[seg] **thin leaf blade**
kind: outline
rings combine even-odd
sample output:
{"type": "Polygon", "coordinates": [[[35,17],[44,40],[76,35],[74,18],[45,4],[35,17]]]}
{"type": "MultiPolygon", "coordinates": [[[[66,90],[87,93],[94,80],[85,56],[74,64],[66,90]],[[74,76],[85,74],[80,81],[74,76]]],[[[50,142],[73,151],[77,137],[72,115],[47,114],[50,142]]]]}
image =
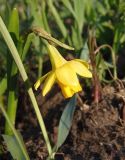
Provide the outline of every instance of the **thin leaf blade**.
{"type": "Polygon", "coordinates": [[[63,112],[59,123],[58,134],[57,142],[56,146],[56,150],[57,149],[63,144],[67,137],[69,133],[71,126],[74,113],[76,105],[76,95],[74,95],[70,100],[68,104],[67,103],[66,107],[63,112]]]}
{"type": "Polygon", "coordinates": [[[16,40],[19,40],[19,17],[18,12],[16,8],[14,8],[11,14],[8,27],[10,33],[14,33],[14,35],[16,38],[16,40]]]}
{"type": "Polygon", "coordinates": [[[11,154],[13,158],[13,159],[17,159],[18,157],[18,160],[26,160],[24,155],[20,147],[18,142],[17,141],[15,136],[13,134],[12,136],[8,135],[3,135],[4,140],[7,146],[8,150],[11,154]]]}

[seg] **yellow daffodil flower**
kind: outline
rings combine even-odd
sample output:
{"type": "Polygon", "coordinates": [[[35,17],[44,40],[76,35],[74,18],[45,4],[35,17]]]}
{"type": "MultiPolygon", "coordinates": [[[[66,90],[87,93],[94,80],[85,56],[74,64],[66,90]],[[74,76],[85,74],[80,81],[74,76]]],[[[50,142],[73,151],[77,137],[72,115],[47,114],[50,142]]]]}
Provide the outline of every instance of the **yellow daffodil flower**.
{"type": "Polygon", "coordinates": [[[42,95],[45,96],[50,90],[55,82],[59,85],[65,98],[67,98],[71,97],[77,92],[81,91],[82,89],[78,79],[77,74],[83,77],[86,77],[91,78],[92,76],[91,72],[89,71],[89,67],[88,63],[82,60],[78,59],[76,59],[68,61],[64,59],[55,47],[49,44],[48,45],[48,50],[52,66],[52,71],[49,72],[40,78],[38,80],[34,85],[36,90],[44,80],[45,80],[42,91],[42,95]]]}

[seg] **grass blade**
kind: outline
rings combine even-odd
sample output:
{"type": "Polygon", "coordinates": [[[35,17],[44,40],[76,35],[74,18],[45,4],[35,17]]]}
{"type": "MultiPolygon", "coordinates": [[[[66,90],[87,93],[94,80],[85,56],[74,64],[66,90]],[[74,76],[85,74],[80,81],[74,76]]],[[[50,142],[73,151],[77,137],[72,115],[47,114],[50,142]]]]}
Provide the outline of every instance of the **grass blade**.
{"type": "Polygon", "coordinates": [[[62,0],[63,3],[67,9],[71,12],[75,19],[76,18],[77,18],[74,10],[69,0],[62,0]]]}
{"type": "Polygon", "coordinates": [[[84,15],[84,0],[76,0],[78,1],[74,0],[73,3],[74,1],[74,9],[76,17],[75,15],[76,19],[76,21],[77,21],[80,33],[81,34],[82,33],[83,25],[85,20],[84,15]]]}
{"type": "Polygon", "coordinates": [[[0,82],[0,96],[2,96],[6,90],[7,88],[7,77],[5,76],[0,82]]]}
{"type": "Polygon", "coordinates": [[[6,144],[7,144],[8,151],[10,152],[13,158],[13,159],[17,159],[18,156],[18,160],[25,160],[26,159],[19,145],[18,141],[17,141],[15,136],[11,135],[13,136],[7,135],[2,135],[6,144]]]}
{"type": "Polygon", "coordinates": [[[55,18],[56,22],[60,29],[64,38],[68,37],[67,36],[67,31],[65,26],[58,13],[54,5],[53,4],[53,0],[48,0],[48,5],[52,13],[55,18]]]}
{"type": "MultiPolygon", "coordinates": [[[[26,160],[30,160],[29,156],[25,149],[23,142],[22,144],[22,139],[20,139],[20,138],[17,131],[16,130],[13,126],[13,125],[10,120],[3,106],[0,104],[0,108],[3,114],[11,129],[12,130],[15,137],[19,145],[26,160]]],[[[7,136],[6,139],[7,141],[7,136]]],[[[10,148],[10,143],[9,146],[10,148]]],[[[17,157],[16,156],[16,158],[17,158],[17,157]]]]}
{"type": "MultiPolygon", "coordinates": [[[[13,59],[8,53],[7,55],[7,86],[8,96],[7,109],[7,113],[13,125],[15,125],[16,114],[17,106],[18,99],[16,95],[17,95],[17,67],[13,60],[13,59]]],[[[8,29],[13,39],[16,43],[17,45],[19,38],[19,19],[18,12],[16,8],[14,8],[11,14],[9,21],[8,29]]],[[[5,134],[12,135],[13,132],[12,131],[9,126],[7,122],[6,121],[5,128],[5,134]]]]}

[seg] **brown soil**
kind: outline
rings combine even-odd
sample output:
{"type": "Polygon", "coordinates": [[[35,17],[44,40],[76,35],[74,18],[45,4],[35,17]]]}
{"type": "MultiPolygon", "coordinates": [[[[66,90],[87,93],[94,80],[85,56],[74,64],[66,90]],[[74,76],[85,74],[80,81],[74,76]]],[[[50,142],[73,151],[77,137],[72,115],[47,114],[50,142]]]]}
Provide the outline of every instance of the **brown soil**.
{"type": "MultiPolygon", "coordinates": [[[[56,156],[56,160],[118,160],[125,160],[125,124],[123,118],[125,121],[125,89],[120,87],[116,86],[105,85],[102,90],[102,99],[98,105],[93,103],[92,95],[91,90],[86,90],[84,87],[85,92],[79,93],[79,97],[82,99],[78,99],[77,104],[76,110],[74,116],[71,129],[69,134],[64,144],[60,147],[56,156]]],[[[16,126],[19,130],[23,136],[28,152],[30,156],[31,160],[46,160],[47,156],[47,149],[41,132],[33,109],[31,106],[28,95],[25,93],[23,85],[20,83],[21,90],[19,94],[19,101],[17,117],[17,122],[16,126]]],[[[55,144],[57,137],[58,128],[59,120],[68,100],[64,99],[61,93],[59,88],[55,85],[49,94],[45,97],[41,97],[41,89],[37,93],[37,100],[42,114],[44,118],[48,133],[51,140],[51,144],[55,144]]],[[[10,160],[11,158],[10,154],[6,150],[5,146],[5,153],[0,159],[1,160],[10,160]]],[[[0,117],[2,126],[0,126],[0,129],[3,133],[4,119],[0,117]]],[[[35,79],[36,75],[32,75],[31,79],[35,79]]]]}
{"type": "MultiPolygon", "coordinates": [[[[56,156],[56,160],[63,160],[61,159],[68,160],[125,160],[125,126],[122,118],[125,118],[123,113],[124,107],[124,103],[125,89],[118,90],[120,89],[115,89],[111,86],[105,86],[102,91],[103,95],[102,99],[98,105],[91,102],[90,97],[88,95],[80,93],[80,96],[83,102],[78,101],[71,129],[69,134],[64,144],[60,148],[56,156]]],[[[45,160],[47,156],[47,151],[46,146],[43,139],[42,134],[38,125],[35,114],[33,110],[29,104],[28,96],[23,93],[20,98],[19,105],[17,120],[17,127],[21,132],[24,138],[25,143],[29,153],[31,160],[45,160]]],[[[40,108],[40,109],[45,121],[51,142],[54,146],[56,139],[58,128],[59,120],[63,110],[64,110],[65,106],[68,101],[63,98],[56,85],[49,94],[48,94],[44,99],[39,92],[37,98],[40,108]]],[[[8,153],[1,159],[10,159],[8,153]]]]}

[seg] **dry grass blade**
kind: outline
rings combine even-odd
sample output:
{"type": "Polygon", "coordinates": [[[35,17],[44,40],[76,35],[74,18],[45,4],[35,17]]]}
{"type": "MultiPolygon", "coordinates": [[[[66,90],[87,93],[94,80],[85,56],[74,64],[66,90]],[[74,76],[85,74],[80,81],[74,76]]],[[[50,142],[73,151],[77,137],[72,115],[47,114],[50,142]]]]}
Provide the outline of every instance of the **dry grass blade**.
{"type": "Polygon", "coordinates": [[[67,45],[61,42],[54,38],[42,28],[38,27],[33,27],[31,30],[36,34],[41,37],[45,39],[50,43],[54,43],[53,44],[61,47],[69,50],[74,50],[74,48],[67,45]]]}

